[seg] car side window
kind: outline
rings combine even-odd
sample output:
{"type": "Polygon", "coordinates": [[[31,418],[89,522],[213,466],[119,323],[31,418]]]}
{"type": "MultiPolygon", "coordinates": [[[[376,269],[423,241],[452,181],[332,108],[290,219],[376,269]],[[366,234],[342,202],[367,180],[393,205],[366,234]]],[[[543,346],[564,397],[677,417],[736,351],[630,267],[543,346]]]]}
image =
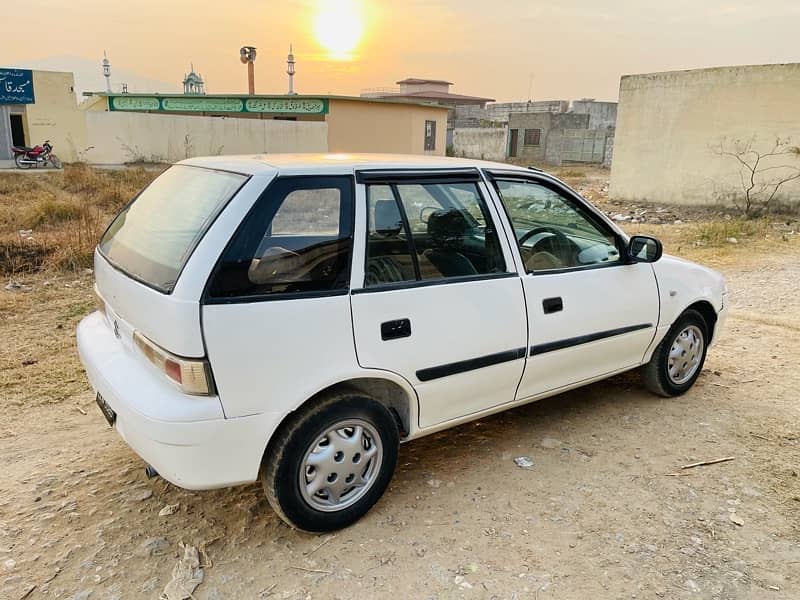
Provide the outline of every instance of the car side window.
{"type": "Polygon", "coordinates": [[[498,179],[494,183],[512,224],[527,273],[550,271],[620,263],[621,257],[617,237],[614,233],[588,211],[573,200],[551,188],[536,182],[498,179]]]}
{"type": "Polygon", "coordinates": [[[426,183],[422,184],[369,185],[367,189],[368,213],[368,236],[366,252],[365,287],[420,280],[433,280],[484,275],[506,272],[506,268],[498,238],[486,205],[475,183],[426,183]]]}
{"type": "Polygon", "coordinates": [[[221,259],[209,289],[211,298],[227,298],[344,291],[348,289],[353,237],[353,183],[350,177],[280,177],[270,185],[243,222],[221,259]]]}

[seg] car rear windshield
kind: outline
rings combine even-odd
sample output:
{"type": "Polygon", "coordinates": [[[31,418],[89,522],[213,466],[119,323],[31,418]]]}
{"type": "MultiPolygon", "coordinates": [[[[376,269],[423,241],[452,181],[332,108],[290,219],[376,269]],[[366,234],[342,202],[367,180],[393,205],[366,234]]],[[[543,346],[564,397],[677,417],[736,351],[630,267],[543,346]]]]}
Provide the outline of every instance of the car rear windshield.
{"type": "Polygon", "coordinates": [[[100,252],[113,264],[131,276],[165,293],[171,292],[182,269],[195,247],[217,215],[248,178],[244,175],[176,164],[157,178],[115,218],[99,243],[100,252]]]}

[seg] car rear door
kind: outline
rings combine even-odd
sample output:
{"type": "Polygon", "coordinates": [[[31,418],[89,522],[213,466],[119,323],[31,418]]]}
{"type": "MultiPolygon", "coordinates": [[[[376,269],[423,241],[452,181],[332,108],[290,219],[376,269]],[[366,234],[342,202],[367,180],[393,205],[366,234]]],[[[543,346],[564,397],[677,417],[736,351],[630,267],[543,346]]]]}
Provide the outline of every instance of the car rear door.
{"type": "Polygon", "coordinates": [[[654,336],[659,319],[658,287],[651,264],[627,262],[622,238],[599,213],[570,190],[553,179],[533,174],[514,172],[491,174],[493,186],[501,201],[518,242],[517,256],[525,270],[523,280],[529,323],[529,356],[517,396],[518,400],[534,397],[639,365],[654,336]]]}
{"type": "Polygon", "coordinates": [[[496,226],[499,216],[493,203],[486,201],[488,190],[475,169],[451,171],[357,172],[357,231],[366,231],[366,240],[358,240],[354,260],[351,300],[357,356],[361,367],[389,370],[401,375],[413,385],[419,397],[419,427],[430,427],[512,401],[522,374],[527,343],[527,321],[521,281],[516,271],[508,241],[496,226]]]}

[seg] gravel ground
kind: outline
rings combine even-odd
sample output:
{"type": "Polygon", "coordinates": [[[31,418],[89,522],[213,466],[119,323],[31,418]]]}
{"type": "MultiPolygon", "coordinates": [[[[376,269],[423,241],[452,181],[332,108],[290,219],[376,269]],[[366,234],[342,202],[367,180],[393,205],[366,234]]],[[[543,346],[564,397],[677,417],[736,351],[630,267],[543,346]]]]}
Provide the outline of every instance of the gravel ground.
{"type": "MultiPolygon", "coordinates": [[[[159,598],[182,554],[181,542],[198,548],[204,579],[192,596],[198,600],[229,598],[529,598],[538,599],[641,598],[800,599],[800,372],[800,297],[795,290],[800,274],[797,258],[778,256],[759,260],[757,266],[728,266],[733,314],[697,385],[684,397],[668,400],[651,396],[640,387],[635,372],[403,445],[398,470],[387,494],[361,522],[336,534],[317,537],[292,531],[271,512],[258,485],[210,492],[189,492],[143,476],[143,463],[106,424],[83,383],[70,382],[65,398],[58,401],[26,401],[2,402],[0,420],[0,599],[45,598],[90,599],[159,598]],[[682,464],[731,456],[732,461],[681,471],[682,464]],[[519,468],[513,458],[531,457],[532,468],[519,468]]],[[[37,326],[34,317],[21,317],[11,325],[37,326]]]]}

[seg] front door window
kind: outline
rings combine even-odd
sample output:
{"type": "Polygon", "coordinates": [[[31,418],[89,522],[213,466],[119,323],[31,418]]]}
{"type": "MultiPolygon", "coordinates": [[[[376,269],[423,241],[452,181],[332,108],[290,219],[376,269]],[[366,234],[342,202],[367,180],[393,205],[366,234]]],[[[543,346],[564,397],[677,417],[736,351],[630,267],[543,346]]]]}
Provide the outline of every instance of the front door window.
{"type": "Polygon", "coordinates": [[[554,189],[533,181],[507,180],[496,180],[496,187],[512,224],[527,273],[618,264],[621,258],[617,237],[601,220],[574,201],[554,189]]]}

